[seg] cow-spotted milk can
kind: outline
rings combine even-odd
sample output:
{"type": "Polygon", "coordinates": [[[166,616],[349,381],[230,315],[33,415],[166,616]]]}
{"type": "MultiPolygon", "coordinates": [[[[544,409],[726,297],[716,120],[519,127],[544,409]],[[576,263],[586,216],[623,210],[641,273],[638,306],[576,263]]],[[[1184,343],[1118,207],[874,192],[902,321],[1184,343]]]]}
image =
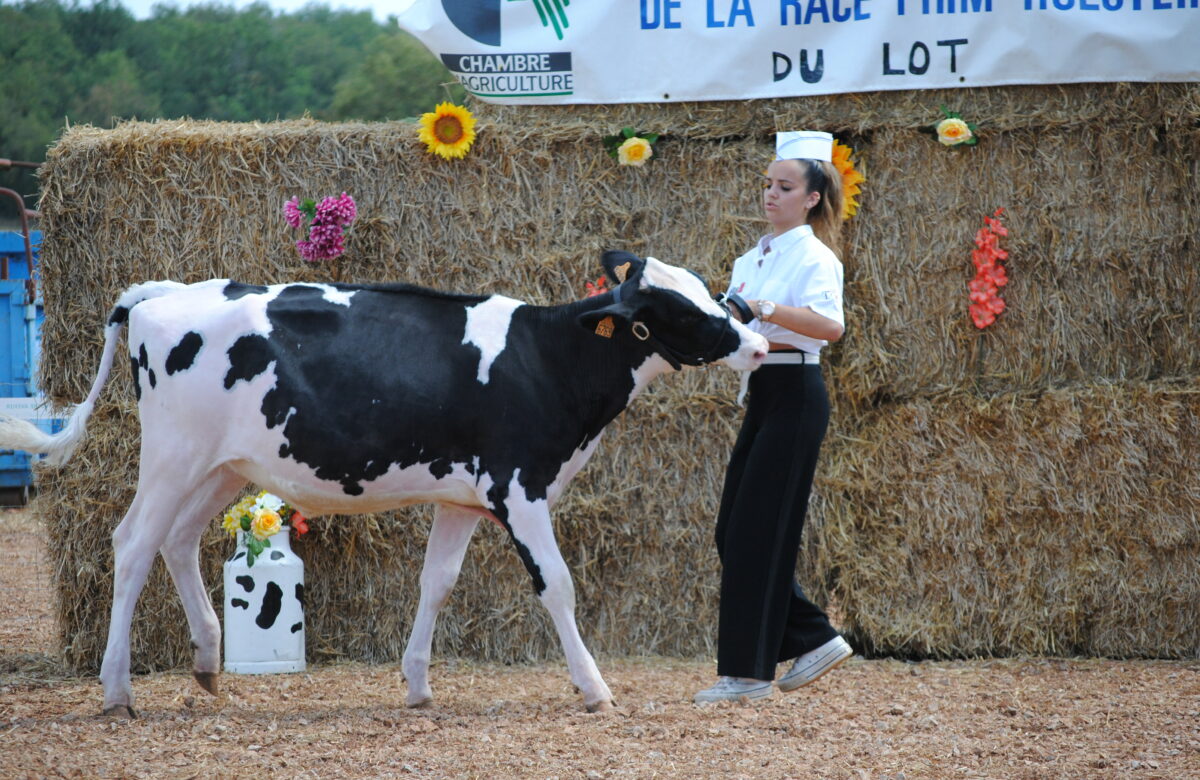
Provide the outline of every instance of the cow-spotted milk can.
{"type": "Polygon", "coordinates": [[[224,667],[227,672],[246,674],[296,672],[305,670],[304,589],[304,563],[290,547],[290,527],[284,525],[279,532],[269,537],[270,544],[255,560],[253,566],[248,565],[245,532],[237,531],[237,549],[224,565],[224,667]]]}

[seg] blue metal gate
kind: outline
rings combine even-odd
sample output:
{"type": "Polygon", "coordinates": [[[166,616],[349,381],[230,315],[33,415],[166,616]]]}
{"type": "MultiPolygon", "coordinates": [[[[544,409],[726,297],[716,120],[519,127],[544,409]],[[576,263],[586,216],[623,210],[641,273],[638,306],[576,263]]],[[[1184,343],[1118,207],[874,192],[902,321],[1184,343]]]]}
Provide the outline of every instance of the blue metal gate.
{"type": "MultiPolygon", "coordinates": [[[[61,430],[64,419],[50,416],[36,383],[36,370],[40,353],[40,334],[43,317],[42,302],[36,267],[41,238],[40,231],[31,231],[30,238],[33,248],[33,263],[26,257],[24,236],[20,232],[0,231],[0,267],[7,266],[7,278],[0,278],[0,413],[29,420],[42,429],[51,433],[61,430]]],[[[0,489],[21,489],[23,493],[32,485],[31,456],[23,452],[0,450],[0,489]]]]}

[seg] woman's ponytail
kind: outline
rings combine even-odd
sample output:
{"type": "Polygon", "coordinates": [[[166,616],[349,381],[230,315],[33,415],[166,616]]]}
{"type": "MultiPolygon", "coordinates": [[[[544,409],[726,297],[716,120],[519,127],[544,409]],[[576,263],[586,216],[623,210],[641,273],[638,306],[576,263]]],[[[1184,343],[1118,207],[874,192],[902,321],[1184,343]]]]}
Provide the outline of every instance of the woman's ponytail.
{"type": "Polygon", "coordinates": [[[815,160],[802,160],[809,190],[818,192],[821,196],[816,206],[808,212],[808,224],[812,227],[814,234],[836,254],[840,254],[840,246],[844,197],[840,173],[832,163],[815,160]]]}

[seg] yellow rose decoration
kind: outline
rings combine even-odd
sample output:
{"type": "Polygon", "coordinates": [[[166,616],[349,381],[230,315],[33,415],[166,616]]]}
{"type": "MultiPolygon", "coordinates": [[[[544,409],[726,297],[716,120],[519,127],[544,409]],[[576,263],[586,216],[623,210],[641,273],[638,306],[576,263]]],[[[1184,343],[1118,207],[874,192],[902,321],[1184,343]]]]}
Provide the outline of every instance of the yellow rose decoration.
{"type": "Polygon", "coordinates": [[[272,509],[259,508],[255,513],[251,525],[251,532],[258,540],[264,540],[277,533],[282,529],[282,521],[280,515],[272,509]]]}
{"type": "Polygon", "coordinates": [[[647,140],[641,137],[635,136],[625,140],[617,149],[618,160],[621,165],[636,166],[642,166],[653,154],[652,146],[647,140]]]}
{"type": "Polygon", "coordinates": [[[641,130],[636,130],[631,126],[621,128],[619,133],[603,137],[602,142],[609,156],[617,160],[620,165],[641,167],[654,155],[653,147],[660,137],[658,133],[641,130]]]}
{"type": "Polygon", "coordinates": [[[967,123],[961,119],[952,117],[941,120],[935,127],[939,142],[947,146],[952,146],[968,142],[972,139],[973,134],[967,123]]]}

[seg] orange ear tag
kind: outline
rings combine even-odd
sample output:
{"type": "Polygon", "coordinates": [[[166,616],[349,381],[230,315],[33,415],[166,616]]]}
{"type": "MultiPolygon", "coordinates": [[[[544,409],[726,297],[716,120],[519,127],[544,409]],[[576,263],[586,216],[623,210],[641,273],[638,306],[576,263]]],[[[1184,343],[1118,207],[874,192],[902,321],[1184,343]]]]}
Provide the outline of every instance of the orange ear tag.
{"type": "Polygon", "coordinates": [[[599,321],[595,329],[596,334],[606,338],[611,338],[614,331],[614,322],[612,316],[607,316],[599,321]]]}
{"type": "Polygon", "coordinates": [[[627,262],[614,268],[614,273],[620,282],[624,282],[630,269],[631,263],[627,262]]]}

